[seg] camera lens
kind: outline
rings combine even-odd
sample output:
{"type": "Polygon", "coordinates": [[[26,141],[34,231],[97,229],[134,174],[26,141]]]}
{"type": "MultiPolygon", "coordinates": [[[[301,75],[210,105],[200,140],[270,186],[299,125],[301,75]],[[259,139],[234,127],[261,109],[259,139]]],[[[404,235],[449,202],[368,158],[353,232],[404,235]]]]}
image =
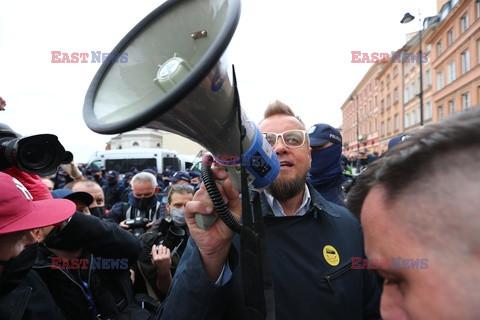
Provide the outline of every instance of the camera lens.
{"type": "Polygon", "coordinates": [[[37,141],[27,141],[19,151],[18,157],[24,166],[28,167],[34,170],[40,170],[46,166],[53,160],[51,156],[55,154],[53,149],[52,151],[48,143],[42,145],[37,141]]]}
{"type": "Polygon", "coordinates": [[[56,171],[57,166],[60,164],[63,158],[65,151],[56,138],[56,136],[50,135],[39,135],[21,139],[18,143],[17,160],[20,166],[36,171],[47,171],[52,168],[56,171]]]}

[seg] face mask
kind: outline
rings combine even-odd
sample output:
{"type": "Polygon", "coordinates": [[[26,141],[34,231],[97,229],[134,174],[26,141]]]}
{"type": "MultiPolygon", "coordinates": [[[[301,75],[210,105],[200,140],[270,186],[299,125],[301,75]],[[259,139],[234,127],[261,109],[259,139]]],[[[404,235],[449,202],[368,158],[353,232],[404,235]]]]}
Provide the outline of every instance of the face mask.
{"type": "Polygon", "coordinates": [[[117,180],[116,178],[107,178],[107,182],[108,186],[114,186],[116,184],[117,180]]]}
{"type": "Polygon", "coordinates": [[[141,210],[147,210],[151,207],[152,207],[156,200],[156,196],[154,194],[154,196],[147,198],[135,198],[136,207],[141,210]]]}
{"type": "Polygon", "coordinates": [[[47,248],[65,250],[75,250],[79,249],[78,245],[76,245],[62,239],[59,235],[61,231],[58,227],[52,229],[44,239],[44,243],[47,248]]]}
{"type": "Polygon", "coordinates": [[[326,148],[317,150],[312,150],[312,157],[311,168],[309,172],[312,183],[315,184],[319,183],[326,182],[335,176],[342,171],[341,162],[341,146],[337,144],[334,144],[326,148]]]}
{"type": "Polygon", "coordinates": [[[105,206],[96,206],[98,207],[89,208],[91,215],[95,216],[99,218],[103,218],[105,215],[105,206]]]}
{"type": "Polygon", "coordinates": [[[9,292],[18,286],[28,273],[35,262],[37,255],[38,243],[35,243],[26,247],[25,247],[23,251],[17,256],[7,261],[0,261],[0,264],[6,266],[0,278],[0,291],[2,296],[5,293],[9,292]]]}
{"type": "Polygon", "coordinates": [[[184,213],[184,209],[179,209],[171,207],[170,214],[171,212],[172,219],[175,224],[175,225],[182,226],[186,225],[185,215],[184,213]]]}

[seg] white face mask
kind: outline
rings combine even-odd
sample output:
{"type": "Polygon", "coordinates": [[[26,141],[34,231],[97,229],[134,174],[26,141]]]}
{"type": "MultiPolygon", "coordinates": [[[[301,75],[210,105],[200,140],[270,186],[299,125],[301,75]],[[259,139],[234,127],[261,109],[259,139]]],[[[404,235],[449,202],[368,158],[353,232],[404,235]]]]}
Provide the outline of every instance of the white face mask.
{"type": "Polygon", "coordinates": [[[185,212],[184,208],[180,209],[175,208],[171,207],[170,214],[171,212],[172,219],[175,224],[179,226],[183,226],[186,225],[185,216],[185,212]]]}

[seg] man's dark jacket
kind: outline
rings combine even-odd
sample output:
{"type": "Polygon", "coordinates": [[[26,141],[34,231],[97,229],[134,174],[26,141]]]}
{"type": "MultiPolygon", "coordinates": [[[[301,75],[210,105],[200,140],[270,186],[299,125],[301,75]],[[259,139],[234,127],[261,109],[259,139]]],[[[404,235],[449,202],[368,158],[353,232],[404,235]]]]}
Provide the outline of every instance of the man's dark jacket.
{"type": "Polygon", "coordinates": [[[59,259],[53,253],[44,246],[40,247],[36,262],[33,267],[40,275],[48,287],[57,303],[68,319],[93,319],[92,307],[88,300],[89,292],[100,314],[111,317],[117,316],[127,304],[133,304],[133,287],[131,283],[128,267],[137,261],[140,250],[140,243],[132,234],[110,223],[88,215],[77,212],[63,229],[57,234],[59,250],[66,246],[70,248],[83,248],[81,258],[88,259],[87,268],[81,269],[85,264],[77,266],[73,269],[64,269],[58,262],[52,263],[52,259],[59,259]],[[100,269],[94,269],[92,259],[99,261],[108,261],[105,265],[101,262],[100,269]],[[88,284],[88,290],[82,282],[88,284]]]}
{"type": "Polygon", "coordinates": [[[0,320],[27,320],[50,319],[54,320],[65,319],[65,317],[53,298],[44,282],[34,270],[30,270],[23,281],[16,287],[5,295],[0,296],[0,320]]]}
{"type": "MultiPolygon", "coordinates": [[[[307,183],[312,199],[311,207],[304,216],[275,217],[263,194],[261,195],[262,211],[265,223],[268,252],[275,295],[275,309],[276,319],[286,320],[293,319],[380,319],[379,310],[380,292],[376,278],[366,270],[352,269],[352,257],[364,257],[363,234],[358,220],[345,208],[325,200],[311,185],[307,183]],[[327,261],[331,254],[331,246],[338,252],[339,261],[338,265],[330,265],[327,261]],[[328,255],[323,254],[328,249],[328,255]]],[[[158,315],[158,319],[227,319],[231,320],[246,319],[240,267],[237,247],[232,245],[229,255],[228,264],[233,273],[232,279],[222,286],[212,283],[205,274],[197,247],[192,239],[190,239],[174,278],[168,295],[158,315]]],[[[331,263],[336,264],[335,259],[331,263]]]]}

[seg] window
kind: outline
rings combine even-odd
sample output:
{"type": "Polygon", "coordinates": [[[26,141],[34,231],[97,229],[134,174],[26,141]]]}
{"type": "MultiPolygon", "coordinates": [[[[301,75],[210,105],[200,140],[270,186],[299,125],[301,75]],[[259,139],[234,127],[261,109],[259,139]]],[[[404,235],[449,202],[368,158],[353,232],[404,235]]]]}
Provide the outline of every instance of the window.
{"type": "Polygon", "coordinates": [[[397,113],[394,117],[394,130],[397,131],[399,130],[399,117],[397,113]]]}
{"type": "Polygon", "coordinates": [[[385,111],[384,110],[384,101],[382,98],[381,103],[381,112],[385,111]]]}
{"type": "Polygon", "coordinates": [[[381,135],[384,136],[385,134],[385,128],[383,120],[381,123],[381,135]]]}
{"type": "Polygon", "coordinates": [[[409,113],[405,113],[404,120],[406,129],[407,128],[410,126],[410,115],[409,113]]]}
{"type": "Polygon", "coordinates": [[[398,74],[398,66],[395,66],[393,72],[394,77],[396,77],[398,74]]]}
{"type": "Polygon", "coordinates": [[[437,90],[441,90],[444,86],[443,71],[441,71],[437,73],[437,90]]]}
{"type": "Polygon", "coordinates": [[[412,111],[411,112],[411,125],[413,125],[417,123],[417,114],[415,110],[414,110],[412,111]]]}
{"type": "Polygon", "coordinates": [[[467,93],[462,94],[462,107],[464,110],[469,108],[470,106],[470,97],[469,92],[465,92],[467,93]]]}
{"type": "Polygon", "coordinates": [[[375,96],[375,108],[378,108],[378,98],[379,97],[375,96]]]}
{"type": "Polygon", "coordinates": [[[470,70],[470,57],[469,50],[467,49],[461,53],[462,69],[462,75],[470,70]]]}
{"type": "Polygon", "coordinates": [[[431,101],[428,101],[425,106],[425,119],[427,120],[432,119],[432,105],[431,101]]]}
{"type": "Polygon", "coordinates": [[[476,13],[477,19],[480,18],[480,1],[476,1],[476,13]]]}
{"type": "Polygon", "coordinates": [[[408,102],[410,98],[409,95],[409,89],[407,86],[404,90],[404,103],[408,102]]]}
{"type": "Polygon", "coordinates": [[[409,73],[410,65],[409,63],[405,63],[404,66],[404,73],[405,75],[409,73]]]}
{"type": "Polygon", "coordinates": [[[442,53],[443,52],[442,47],[442,43],[443,42],[439,41],[437,43],[437,56],[440,56],[442,53]]]}
{"type": "Polygon", "coordinates": [[[414,82],[412,82],[410,86],[411,86],[411,97],[412,99],[415,95],[417,91],[416,90],[416,83],[414,82]]]}
{"type": "Polygon", "coordinates": [[[455,62],[453,59],[447,66],[447,84],[448,84],[455,80],[455,62]]]}
{"type": "Polygon", "coordinates": [[[425,71],[425,85],[427,88],[431,86],[431,70],[429,69],[425,71]]]}
{"type": "MultiPolygon", "coordinates": [[[[477,42],[477,64],[480,64],[480,39],[478,39],[477,42]]],[[[480,3],[479,1],[478,3],[480,3]]]]}
{"type": "Polygon", "coordinates": [[[465,15],[460,18],[461,33],[464,33],[468,28],[468,14],[466,13],[465,15]]]}
{"type": "Polygon", "coordinates": [[[384,88],[384,82],[382,81],[380,84],[380,88],[382,92],[384,88]]]}
{"type": "Polygon", "coordinates": [[[454,113],[455,111],[455,104],[454,100],[450,100],[449,103],[449,113],[450,115],[454,113]]]}
{"type": "Polygon", "coordinates": [[[394,89],[394,103],[398,102],[399,99],[398,94],[398,89],[396,86],[394,89]]]}
{"type": "Polygon", "coordinates": [[[449,46],[453,43],[454,39],[454,31],[452,27],[448,32],[447,35],[447,42],[449,46]]]}
{"type": "Polygon", "coordinates": [[[441,106],[440,105],[437,109],[437,115],[439,120],[443,119],[444,115],[443,111],[443,107],[441,106]]]}
{"type": "Polygon", "coordinates": [[[391,132],[391,120],[389,117],[387,120],[387,134],[390,134],[391,132]]]}
{"type": "Polygon", "coordinates": [[[390,75],[387,75],[386,82],[387,85],[389,85],[391,80],[390,79],[390,75]]]}
{"type": "Polygon", "coordinates": [[[387,95],[387,109],[391,107],[391,96],[389,95],[387,95]]]}

